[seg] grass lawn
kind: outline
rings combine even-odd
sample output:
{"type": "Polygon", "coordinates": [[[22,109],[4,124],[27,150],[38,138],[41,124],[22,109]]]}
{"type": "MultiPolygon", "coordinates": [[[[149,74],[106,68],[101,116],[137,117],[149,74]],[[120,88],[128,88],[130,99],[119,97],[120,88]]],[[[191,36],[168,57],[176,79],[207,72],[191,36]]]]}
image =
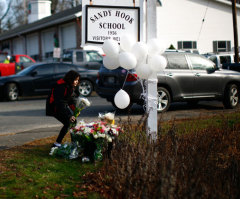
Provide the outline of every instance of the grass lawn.
{"type": "MultiPolygon", "coordinates": [[[[1,151],[0,158],[0,198],[49,198],[47,199],[56,198],[100,198],[96,193],[87,193],[84,189],[82,178],[86,173],[96,171],[101,167],[101,163],[94,164],[90,163],[81,163],[80,159],[73,160],[69,160],[61,158],[56,158],[48,155],[51,145],[54,141],[56,137],[38,140],[25,145],[7,150],[1,151]]],[[[69,139],[68,136],[65,141],[69,139]]]]}
{"type": "MultiPolygon", "coordinates": [[[[45,198],[49,199],[54,198],[103,198],[99,192],[104,187],[104,180],[105,176],[99,180],[97,184],[102,184],[103,186],[96,187],[92,186],[92,187],[84,181],[97,180],[95,172],[99,172],[104,163],[100,162],[94,164],[90,163],[82,163],[80,158],[75,160],[71,160],[49,156],[50,148],[56,137],[52,137],[34,141],[18,147],[0,151],[0,199],[5,198],[22,198],[26,199],[31,198],[45,198]]],[[[164,135],[174,127],[178,135],[187,135],[198,130],[205,129],[212,129],[213,126],[216,129],[224,128],[231,129],[239,124],[240,113],[236,112],[235,113],[218,115],[214,116],[214,117],[182,120],[178,121],[161,122],[161,134],[164,135]]],[[[138,127],[141,125],[124,123],[129,126],[124,128],[131,136],[128,142],[133,142],[137,139],[133,135],[139,131],[130,126],[131,125],[138,127]]],[[[115,156],[116,158],[113,162],[116,166],[117,170],[121,170],[121,160],[125,166],[126,159],[115,156]]],[[[130,158],[129,157],[131,150],[133,159],[137,156],[131,148],[130,152],[126,150],[126,152],[122,157],[130,158]]],[[[115,181],[111,181],[107,186],[111,191],[111,185],[114,186],[115,181]]],[[[115,175],[117,182],[121,181],[120,177],[113,172],[111,175],[115,175]]],[[[63,142],[70,141],[69,133],[63,142]]],[[[130,182],[128,176],[125,182],[130,182]]],[[[212,158],[216,154],[210,154],[212,158]]],[[[126,168],[130,168],[131,165],[127,165],[126,168]]],[[[123,170],[123,174],[129,172],[123,170]]],[[[193,142],[191,137],[189,143],[193,142]]],[[[116,153],[121,152],[116,149],[116,153]]],[[[119,187],[123,187],[120,183],[119,187]]],[[[229,146],[233,146],[231,143],[229,146]]]]}

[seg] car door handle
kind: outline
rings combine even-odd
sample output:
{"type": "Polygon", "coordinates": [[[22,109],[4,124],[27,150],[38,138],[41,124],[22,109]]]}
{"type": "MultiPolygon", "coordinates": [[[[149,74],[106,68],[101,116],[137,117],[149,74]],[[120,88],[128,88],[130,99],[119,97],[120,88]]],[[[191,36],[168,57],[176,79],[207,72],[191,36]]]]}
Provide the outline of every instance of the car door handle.
{"type": "Polygon", "coordinates": [[[196,73],[195,76],[198,77],[201,75],[198,73],[196,73]]]}
{"type": "Polygon", "coordinates": [[[171,76],[172,78],[173,74],[171,73],[167,73],[167,76],[171,76]]]}

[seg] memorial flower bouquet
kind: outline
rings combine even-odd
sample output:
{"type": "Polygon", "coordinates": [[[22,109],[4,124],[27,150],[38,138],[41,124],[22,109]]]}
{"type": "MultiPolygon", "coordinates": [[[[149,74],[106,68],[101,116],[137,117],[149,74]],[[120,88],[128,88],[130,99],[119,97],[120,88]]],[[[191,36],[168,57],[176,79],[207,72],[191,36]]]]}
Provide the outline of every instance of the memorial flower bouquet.
{"type": "MultiPolygon", "coordinates": [[[[80,114],[81,111],[85,108],[90,106],[91,104],[90,102],[87,98],[79,97],[76,99],[75,109],[74,110],[74,115],[76,119],[80,114]]],[[[75,126],[77,122],[75,119],[75,122],[72,123],[71,127],[75,126]]]]}
{"type": "Polygon", "coordinates": [[[63,157],[71,159],[77,158],[81,154],[83,155],[83,159],[102,160],[103,156],[103,151],[108,148],[108,146],[112,144],[113,140],[123,131],[118,125],[114,125],[114,114],[110,113],[105,114],[99,114],[100,121],[90,122],[92,123],[86,123],[83,121],[78,122],[78,123],[70,128],[70,132],[72,140],[72,143],[66,143],[59,148],[55,149],[49,153],[50,155],[54,155],[63,157]]]}
{"type": "Polygon", "coordinates": [[[99,114],[99,119],[100,117],[101,121],[86,123],[82,121],[80,122],[75,126],[70,129],[70,131],[73,141],[78,143],[83,149],[83,151],[90,145],[94,147],[94,159],[97,160],[101,160],[103,155],[102,154],[103,148],[107,148],[108,144],[112,143],[115,138],[122,132],[122,129],[118,126],[113,124],[114,122],[114,114],[110,113],[106,113],[108,114],[99,114]]]}

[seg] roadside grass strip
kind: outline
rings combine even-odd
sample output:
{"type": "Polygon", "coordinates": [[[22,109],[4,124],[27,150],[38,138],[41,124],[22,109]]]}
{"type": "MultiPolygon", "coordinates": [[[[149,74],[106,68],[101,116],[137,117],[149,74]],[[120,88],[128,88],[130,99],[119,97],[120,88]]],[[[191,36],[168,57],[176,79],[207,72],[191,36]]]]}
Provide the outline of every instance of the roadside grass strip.
{"type": "MultiPolygon", "coordinates": [[[[168,197],[169,192],[166,190],[172,190],[172,194],[177,194],[179,199],[186,193],[197,194],[201,192],[208,196],[215,194],[213,185],[218,187],[230,187],[235,189],[224,190],[220,190],[219,194],[224,194],[229,192],[233,198],[239,193],[235,187],[240,182],[238,174],[240,148],[239,144],[240,136],[239,132],[240,128],[240,113],[237,112],[229,114],[220,114],[206,118],[206,116],[193,119],[172,120],[167,122],[159,121],[159,145],[153,146],[149,144],[145,134],[145,125],[146,119],[144,117],[137,122],[133,123],[130,119],[121,123],[124,132],[118,139],[112,153],[112,160],[106,159],[100,162],[90,163],[82,163],[80,158],[72,160],[50,156],[49,152],[52,144],[56,138],[55,136],[34,141],[21,146],[0,151],[0,198],[45,198],[49,199],[54,198],[119,198],[124,197],[141,198],[145,194],[152,198],[156,196],[151,194],[158,193],[162,194],[160,198],[168,197]],[[215,184],[211,180],[217,179],[229,185],[230,186],[215,184]],[[159,192],[151,191],[155,186],[159,192]],[[235,177],[227,179],[228,174],[235,177]],[[151,183],[159,183],[152,186],[151,183]],[[200,186],[195,187],[194,183],[200,186]],[[159,177],[155,179],[157,173],[159,177]],[[142,191],[140,187],[145,187],[142,191]],[[171,179],[175,180],[170,182],[171,179]]],[[[68,134],[63,142],[70,142],[70,135],[68,134]]]]}

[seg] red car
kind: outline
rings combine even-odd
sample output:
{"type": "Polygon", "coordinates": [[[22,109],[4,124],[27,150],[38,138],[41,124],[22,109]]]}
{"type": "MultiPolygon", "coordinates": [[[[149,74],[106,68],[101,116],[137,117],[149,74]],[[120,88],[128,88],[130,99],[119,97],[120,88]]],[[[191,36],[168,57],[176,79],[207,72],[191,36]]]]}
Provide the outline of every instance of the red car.
{"type": "MultiPolygon", "coordinates": [[[[19,54],[11,56],[11,59],[9,64],[0,63],[0,76],[7,76],[15,74],[25,68],[33,64],[34,63],[36,63],[36,61],[27,55],[22,55],[19,54]]],[[[4,62],[4,60],[1,60],[1,62],[4,62]]],[[[2,59],[2,56],[1,57],[2,59]]]]}

